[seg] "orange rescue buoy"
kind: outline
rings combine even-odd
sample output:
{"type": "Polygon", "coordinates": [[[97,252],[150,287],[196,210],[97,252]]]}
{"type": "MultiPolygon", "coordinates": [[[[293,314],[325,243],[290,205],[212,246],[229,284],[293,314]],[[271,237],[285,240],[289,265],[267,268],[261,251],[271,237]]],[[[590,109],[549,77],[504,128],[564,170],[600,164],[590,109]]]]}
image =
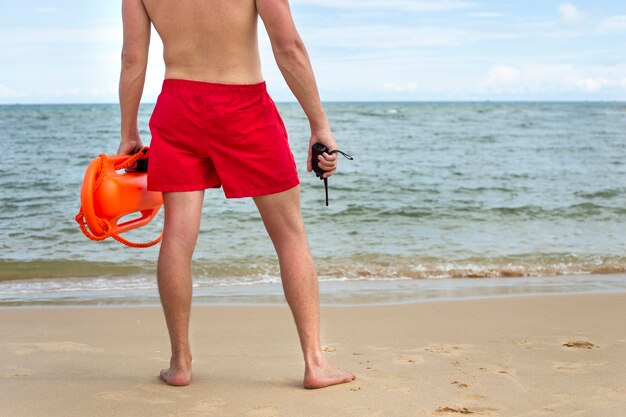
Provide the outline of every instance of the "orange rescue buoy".
{"type": "Polygon", "coordinates": [[[147,247],[155,245],[161,241],[162,236],[148,243],[134,243],[122,238],[119,234],[148,224],[157,214],[163,203],[162,192],[152,192],[147,190],[147,172],[116,172],[135,164],[139,159],[147,159],[149,148],[145,147],[133,155],[123,155],[109,156],[102,154],[90,162],[85,174],[81,190],[81,208],[75,218],[85,236],[92,240],[100,241],[110,237],[130,247],[147,247]],[[136,213],[140,216],[118,224],[121,218],[136,213]]]}

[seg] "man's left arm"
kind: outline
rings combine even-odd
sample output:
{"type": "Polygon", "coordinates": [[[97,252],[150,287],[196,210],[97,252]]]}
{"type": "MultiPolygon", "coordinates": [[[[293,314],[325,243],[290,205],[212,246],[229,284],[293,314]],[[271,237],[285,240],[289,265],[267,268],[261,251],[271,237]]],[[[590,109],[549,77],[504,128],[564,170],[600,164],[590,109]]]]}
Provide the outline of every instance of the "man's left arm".
{"type": "Polygon", "coordinates": [[[119,94],[121,117],[121,142],[117,154],[133,153],[142,147],[142,142],[140,137],[137,123],[139,106],[144,86],[147,66],[150,37],[150,19],[141,0],[122,0],[123,38],[123,44],[121,60],[121,70],[119,88],[119,94]]]}

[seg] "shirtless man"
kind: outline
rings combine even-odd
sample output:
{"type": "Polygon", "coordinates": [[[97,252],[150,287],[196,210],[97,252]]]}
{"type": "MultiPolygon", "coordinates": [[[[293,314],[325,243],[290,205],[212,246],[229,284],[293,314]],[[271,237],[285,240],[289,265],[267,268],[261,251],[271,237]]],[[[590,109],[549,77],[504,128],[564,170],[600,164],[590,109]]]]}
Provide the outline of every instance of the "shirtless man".
{"type": "MultiPolygon", "coordinates": [[[[308,55],[294,25],[287,0],[122,0],[124,37],[120,83],[121,135],[119,154],[133,152],[142,146],[137,124],[137,114],[145,80],[151,24],[155,27],[164,45],[165,81],[150,122],[152,136],[148,176],[148,189],[163,192],[165,215],[163,236],[158,263],[157,280],[171,343],[170,367],[161,371],[160,378],[168,384],[178,386],[190,384],[192,359],[188,335],[192,288],[191,260],[198,234],[205,188],[223,187],[227,198],[253,197],[278,256],[284,292],[295,320],[305,361],[304,388],[320,388],[354,380],[354,375],[331,366],[323,356],[320,343],[318,287],[316,270],[309,251],[300,211],[300,193],[298,177],[284,126],[273,102],[267,94],[262,76],[257,34],[257,23],[260,16],[269,35],[275,59],[288,85],[309,119],[311,132],[307,170],[311,171],[310,157],[311,145],[319,141],[333,151],[337,146],[321,103],[308,55]]],[[[323,154],[318,160],[327,178],[336,171],[336,155],[323,154]]]]}

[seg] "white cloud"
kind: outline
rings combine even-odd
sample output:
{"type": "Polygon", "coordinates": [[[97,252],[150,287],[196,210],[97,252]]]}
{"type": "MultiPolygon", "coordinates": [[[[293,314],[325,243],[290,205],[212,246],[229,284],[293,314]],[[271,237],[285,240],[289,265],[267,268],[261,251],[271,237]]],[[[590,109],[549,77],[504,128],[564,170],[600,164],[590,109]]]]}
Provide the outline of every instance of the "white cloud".
{"type": "Polygon", "coordinates": [[[579,67],[567,64],[528,64],[515,67],[506,65],[496,65],[489,70],[479,87],[480,93],[515,94],[519,95],[532,94],[561,93],[587,93],[594,94],[609,89],[617,89],[626,88],[626,65],[611,66],[579,67]]]}
{"type": "Polygon", "coordinates": [[[560,15],[563,22],[567,24],[574,24],[578,23],[584,19],[584,13],[582,12],[575,6],[570,3],[564,3],[559,6],[558,9],[560,15]]]}
{"type": "Polygon", "coordinates": [[[101,86],[101,88],[93,88],[88,91],[88,95],[94,98],[112,98],[116,99],[118,95],[118,83],[109,83],[109,85],[101,86]]]}
{"type": "Polygon", "coordinates": [[[603,77],[592,78],[594,77],[588,77],[584,78],[580,78],[576,80],[576,84],[582,91],[589,92],[599,92],[602,88],[611,84],[613,84],[603,77]]]}
{"type": "Polygon", "coordinates": [[[626,15],[618,15],[616,16],[608,17],[601,22],[599,27],[602,31],[611,32],[615,32],[626,31],[626,15]]]}
{"type": "Polygon", "coordinates": [[[498,65],[491,68],[488,74],[486,84],[488,85],[492,85],[513,84],[518,82],[520,77],[520,71],[514,67],[503,65],[498,65]]]}
{"type": "Polygon", "coordinates": [[[363,9],[390,9],[419,12],[434,12],[452,10],[465,9],[473,7],[476,3],[469,1],[441,0],[436,1],[432,0],[428,1],[412,0],[299,0],[296,4],[306,4],[334,8],[363,9]]]}
{"type": "Polygon", "coordinates": [[[14,90],[7,86],[6,85],[0,84],[0,98],[9,98],[14,97],[16,96],[16,92],[14,90]]]}

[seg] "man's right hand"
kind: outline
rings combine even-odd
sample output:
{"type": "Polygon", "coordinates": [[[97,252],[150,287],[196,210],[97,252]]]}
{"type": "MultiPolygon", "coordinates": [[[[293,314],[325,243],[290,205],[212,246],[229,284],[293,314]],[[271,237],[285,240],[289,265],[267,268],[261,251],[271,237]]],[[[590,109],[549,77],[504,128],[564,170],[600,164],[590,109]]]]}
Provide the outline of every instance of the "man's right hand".
{"type": "Polygon", "coordinates": [[[141,139],[138,136],[137,138],[122,140],[121,141],[117,151],[117,155],[129,154],[133,154],[139,151],[143,146],[141,139]]]}

